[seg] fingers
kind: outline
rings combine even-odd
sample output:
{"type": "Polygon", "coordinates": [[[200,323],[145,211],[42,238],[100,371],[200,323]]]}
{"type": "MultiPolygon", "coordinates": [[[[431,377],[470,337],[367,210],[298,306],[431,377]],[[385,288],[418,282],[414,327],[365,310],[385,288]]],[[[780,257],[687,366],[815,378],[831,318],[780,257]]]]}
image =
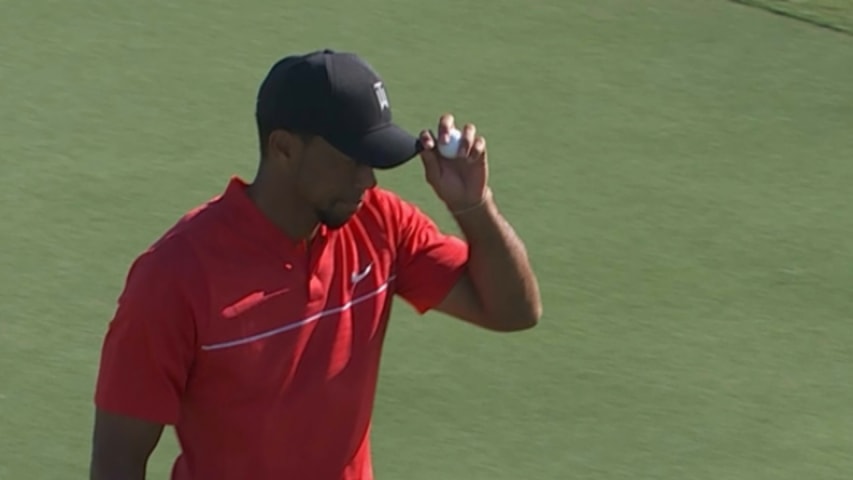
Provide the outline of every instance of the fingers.
{"type": "Polygon", "coordinates": [[[480,160],[484,158],[486,154],[486,141],[484,137],[481,136],[476,138],[469,153],[468,158],[474,160],[480,160]]]}
{"type": "Polygon", "coordinates": [[[446,113],[440,117],[439,122],[439,126],[438,137],[439,141],[443,143],[447,143],[450,139],[449,132],[455,128],[454,124],[455,120],[453,115],[449,113],[446,113]]]}
{"type": "Polygon", "coordinates": [[[430,184],[437,180],[441,175],[441,164],[436,149],[436,141],[432,133],[427,130],[420,132],[419,140],[423,148],[420,153],[424,169],[426,179],[430,184]]]}
{"type": "Polygon", "coordinates": [[[435,149],[436,145],[436,140],[431,132],[427,130],[423,130],[419,136],[419,141],[424,151],[430,151],[435,149]]]}
{"type": "Polygon", "coordinates": [[[466,158],[470,156],[472,146],[474,145],[476,138],[476,127],[472,124],[469,123],[464,126],[462,132],[462,136],[460,140],[460,147],[458,153],[458,157],[466,158]]]}
{"type": "Polygon", "coordinates": [[[485,155],[486,149],[486,141],[484,137],[477,135],[477,130],[475,125],[469,123],[464,126],[462,132],[462,137],[460,141],[459,158],[464,158],[470,161],[476,161],[480,159],[485,155]]]}
{"type": "MultiPolygon", "coordinates": [[[[468,123],[462,128],[458,158],[466,158],[470,160],[477,160],[484,156],[486,151],[486,140],[481,136],[477,136],[477,129],[474,124],[468,123]]],[[[449,132],[455,128],[455,118],[451,113],[446,113],[439,118],[438,133],[435,137],[428,131],[421,132],[420,141],[425,150],[431,150],[435,148],[438,143],[446,144],[450,139],[449,132]]]]}

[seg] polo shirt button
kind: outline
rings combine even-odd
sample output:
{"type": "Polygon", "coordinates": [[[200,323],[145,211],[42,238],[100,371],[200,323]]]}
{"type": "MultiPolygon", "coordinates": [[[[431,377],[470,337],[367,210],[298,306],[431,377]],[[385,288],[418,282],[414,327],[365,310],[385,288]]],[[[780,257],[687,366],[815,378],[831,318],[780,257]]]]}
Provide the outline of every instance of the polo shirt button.
{"type": "Polygon", "coordinates": [[[289,271],[293,269],[293,267],[292,263],[285,263],[283,266],[284,269],[289,271]]]}

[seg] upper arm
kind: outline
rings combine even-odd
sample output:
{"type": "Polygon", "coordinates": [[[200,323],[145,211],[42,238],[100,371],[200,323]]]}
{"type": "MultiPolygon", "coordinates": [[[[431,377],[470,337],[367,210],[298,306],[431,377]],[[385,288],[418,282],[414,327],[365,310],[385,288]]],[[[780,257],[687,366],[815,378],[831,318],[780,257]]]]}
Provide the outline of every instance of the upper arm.
{"type": "Polygon", "coordinates": [[[95,404],[101,410],[158,424],[175,424],[178,419],[181,401],[195,352],[195,322],[184,282],[178,277],[177,258],[154,252],[148,252],[136,260],[131,268],[103,342],[95,394],[95,404]]]}
{"type": "Polygon", "coordinates": [[[468,257],[468,244],[459,237],[442,232],[433,221],[416,207],[398,199],[396,223],[398,228],[396,293],[409,302],[420,314],[443,305],[443,312],[465,319],[471,318],[472,312],[477,304],[476,296],[470,297],[473,289],[465,274],[468,257]]]}
{"type": "Polygon", "coordinates": [[[463,274],[456,282],[440,303],[434,307],[434,309],[451,316],[485,328],[494,329],[486,321],[478,295],[470,278],[467,274],[463,274]]]}
{"type": "Polygon", "coordinates": [[[148,458],[158,442],[165,424],[177,423],[184,389],[195,351],[195,323],[184,282],[179,278],[174,256],[155,250],[141,255],[131,267],[103,342],[95,394],[96,413],[93,437],[91,475],[93,479],[108,478],[143,478],[148,458]]]}
{"type": "Polygon", "coordinates": [[[104,480],[118,478],[133,480],[144,480],[146,471],[147,461],[160,439],[164,426],[160,424],[96,409],[95,415],[90,475],[91,480],[104,480]]]}

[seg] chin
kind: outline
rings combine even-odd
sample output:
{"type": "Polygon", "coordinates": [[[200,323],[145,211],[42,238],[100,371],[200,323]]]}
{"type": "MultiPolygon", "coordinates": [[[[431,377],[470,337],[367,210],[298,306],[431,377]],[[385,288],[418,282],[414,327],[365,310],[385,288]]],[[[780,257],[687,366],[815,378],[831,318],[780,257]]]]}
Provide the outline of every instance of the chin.
{"type": "Polygon", "coordinates": [[[348,202],[338,202],[333,207],[326,209],[317,211],[317,217],[321,223],[330,229],[338,229],[344,226],[354,217],[361,207],[361,202],[356,203],[348,202]]]}
{"type": "Polygon", "coordinates": [[[332,221],[321,221],[321,223],[331,230],[336,230],[341,228],[345,226],[348,222],[349,218],[342,220],[337,219],[332,221]]]}
{"type": "Polygon", "coordinates": [[[322,214],[319,218],[320,222],[328,228],[333,230],[341,228],[347,224],[354,215],[355,214],[348,214],[344,215],[338,214],[322,214]]]}

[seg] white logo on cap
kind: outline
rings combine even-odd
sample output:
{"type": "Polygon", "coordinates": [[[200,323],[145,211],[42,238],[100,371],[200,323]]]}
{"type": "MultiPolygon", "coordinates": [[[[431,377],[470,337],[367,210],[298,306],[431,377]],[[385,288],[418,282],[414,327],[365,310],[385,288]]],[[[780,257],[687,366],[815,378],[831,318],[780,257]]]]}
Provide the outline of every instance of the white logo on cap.
{"type": "Polygon", "coordinates": [[[382,82],[378,82],[373,85],[374,92],[376,96],[381,110],[390,109],[390,105],[384,86],[382,82]]]}

